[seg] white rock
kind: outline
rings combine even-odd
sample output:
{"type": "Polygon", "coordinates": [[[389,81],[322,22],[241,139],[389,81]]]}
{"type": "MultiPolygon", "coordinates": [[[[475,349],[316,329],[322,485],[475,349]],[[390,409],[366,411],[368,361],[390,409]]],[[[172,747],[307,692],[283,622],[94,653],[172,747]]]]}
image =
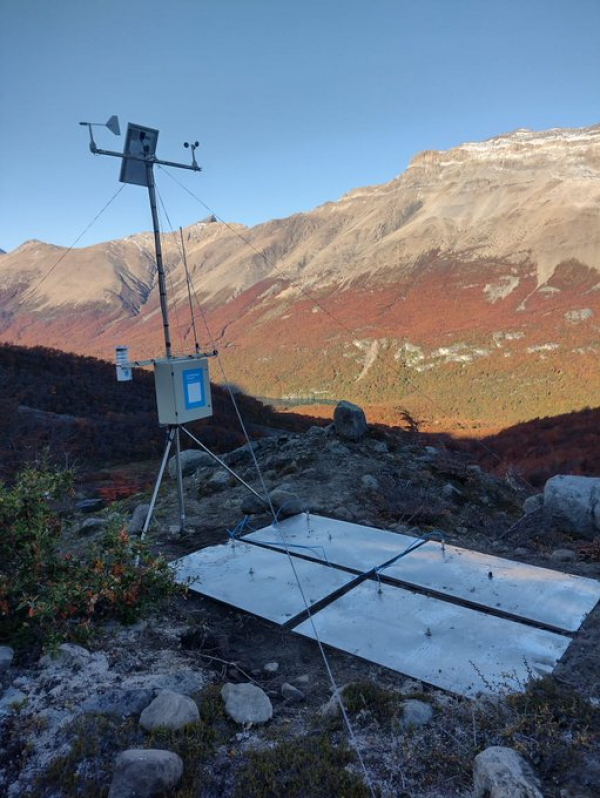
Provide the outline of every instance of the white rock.
{"type": "Polygon", "coordinates": [[[485,750],[474,758],[474,785],[473,798],[544,798],[539,788],[539,783],[531,768],[517,752],[510,748],[498,746],[493,746],[485,750]]]}
{"type": "Polygon", "coordinates": [[[402,727],[406,729],[414,728],[426,725],[433,719],[433,709],[431,704],[414,699],[410,699],[402,703],[402,727]]]}
{"type": "Polygon", "coordinates": [[[600,530],[600,478],[565,475],[559,475],[547,480],[544,490],[544,507],[555,521],[582,538],[593,539],[600,530]]]}
{"type": "Polygon", "coordinates": [[[251,724],[264,724],[272,718],[273,711],[270,699],[262,689],[250,683],[242,684],[236,684],[226,683],[222,689],[221,695],[225,703],[225,711],[234,721],[242,725],[251,724]]]}

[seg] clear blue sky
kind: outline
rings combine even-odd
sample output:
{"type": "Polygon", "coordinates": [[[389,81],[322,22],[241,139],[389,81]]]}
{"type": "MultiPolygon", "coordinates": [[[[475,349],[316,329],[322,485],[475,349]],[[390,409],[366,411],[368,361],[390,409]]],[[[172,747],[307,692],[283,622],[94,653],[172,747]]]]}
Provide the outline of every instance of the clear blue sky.
{"type": "MultiPolygon", "coordinates": [[[[0,247],[10,250],[31,237],[68,247],[120,187],[118,160],[89,154],[87,132],[78,121],[103,122],[118,113],[123,131],[129,121],[160,128],[157,156],[171,160],[187,160],[182,141],[198,139],[201,175],[178,171],[173,174],[224,219],[250,225],[312,208],[358,186],[384,182],[401,173],[418,150],[447,148],[466,141],[480,140],[518,128],[580,127],[600,122],[600,0],[209,0],[0,0],[0,247]]],[[[83,246],[151,229],[146,189],[128,185],[77,245],[83,246]]],[[[202,219],[208,212],[160,171],[156,182],[174,228],[202,219]]],[[[124,142],[100,127],[95,136],[100,147],[121,150],[124,142]]]]}

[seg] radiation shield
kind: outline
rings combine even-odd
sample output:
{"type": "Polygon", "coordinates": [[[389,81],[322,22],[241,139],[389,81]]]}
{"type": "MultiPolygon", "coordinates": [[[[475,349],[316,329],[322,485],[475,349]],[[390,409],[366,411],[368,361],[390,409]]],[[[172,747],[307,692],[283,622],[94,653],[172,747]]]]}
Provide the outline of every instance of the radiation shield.
{"type": "Polygon", "coordinates": [[[157,407],[160,425],[178,425],[208,417],[213,414],[208,365],[207,358],[169,358],[155,361],[154,366],[157,407]]]}

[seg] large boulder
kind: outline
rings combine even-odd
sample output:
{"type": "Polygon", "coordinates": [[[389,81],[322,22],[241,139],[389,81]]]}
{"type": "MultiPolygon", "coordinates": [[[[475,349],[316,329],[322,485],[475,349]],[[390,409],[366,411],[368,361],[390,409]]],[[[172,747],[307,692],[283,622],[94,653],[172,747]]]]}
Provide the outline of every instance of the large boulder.
{"type": "Polygon", "coordinates": [[[334,411],[334,425],[336,434],[340,437],[352,441],[357,441],[364,436],[367,431],[367,424],[364,412],[360,407],[352,403],[345,401],[339,402],[334,411]]]}
{"type": "Polygon", "coordinates": [[[544,508],[554,522],[559,524],[569,531],[580,537],[591,540],[600,532],[600,478],[565,475],[559,475],[547,480],[544,490],[544,508]]]}
{"type": "Polygon", "coordinates": [[[474,783],[473,798],[544,798],[540,790],[538,780],[530,767],[516,751],[507,747],[493,746],[486,749],[474,758],[474,783]]]}

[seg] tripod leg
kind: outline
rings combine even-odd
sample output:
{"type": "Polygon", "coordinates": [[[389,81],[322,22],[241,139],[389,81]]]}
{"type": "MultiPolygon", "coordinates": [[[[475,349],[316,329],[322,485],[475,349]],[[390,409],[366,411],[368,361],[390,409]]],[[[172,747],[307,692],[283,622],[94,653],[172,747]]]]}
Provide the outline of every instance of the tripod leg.
{"type": "MultiPolygon", "coordinates": [[[[146,534],[150,524],[156,501],[167,463],[170,450],[177,428],[175,427],[170,427],[166,446],[165,450],[155,485],[148,512],[141,534],[141,540],[144,540],[146,534]]],[[[180,461],[178,464],[180,469],[180,461]]]]}
{"type": "Polygon", "coordinates": [[[178,502],[180,521],[180,533],[184,534],[186,516],[185,515],[185,511],[182,474],[181,458],[180,435],[180,428],[176,426],[176,433],[175,437],[176,447],[176,464],[177,478],[178,502]]]}

